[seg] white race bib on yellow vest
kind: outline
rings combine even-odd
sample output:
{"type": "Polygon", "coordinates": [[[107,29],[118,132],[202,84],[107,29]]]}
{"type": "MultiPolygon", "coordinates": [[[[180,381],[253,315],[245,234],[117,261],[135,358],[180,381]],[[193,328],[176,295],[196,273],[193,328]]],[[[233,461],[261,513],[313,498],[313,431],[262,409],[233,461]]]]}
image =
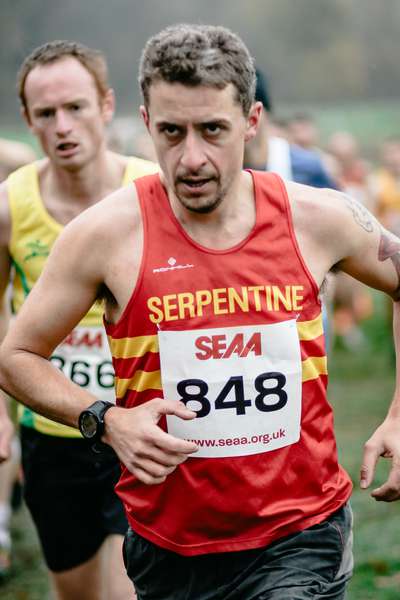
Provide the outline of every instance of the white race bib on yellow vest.
{"type": "Polygon", "coordinates": [[[297,442],[300,436],[302,381],[301,356],[296,319],[275,324],[180,331],[158,331],[160,354],[162,385],[165,398],[184,402],[189,408],[197,412],[197,419],[186,421],[174,416],[167,416],[168,432],[174,436],[196,442],[200,450],[193,457],[223,457],[242,456],[274,450],[297,442]]]}
{"type": "Polygon", "coordinates": [[[103,326],[77,326],[55,350],[51,358],[52,363],[60,369],[70,379],[75,383],[88,390],[100,400],[115,402],[114,379],[114,374],[107,337],[103,326]]]}

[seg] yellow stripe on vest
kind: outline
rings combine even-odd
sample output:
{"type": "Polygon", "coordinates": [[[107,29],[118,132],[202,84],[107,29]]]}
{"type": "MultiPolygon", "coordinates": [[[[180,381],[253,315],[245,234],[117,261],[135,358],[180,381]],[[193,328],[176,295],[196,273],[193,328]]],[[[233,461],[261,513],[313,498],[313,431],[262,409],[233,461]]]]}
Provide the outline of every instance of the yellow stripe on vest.
{"type": "Polygon", "coordinates": [[[132,378],[125,379],[116,377],[115,381],[116,397],[120,398],[124,397],[128,390],[139,392],[141,392],[152,389],[157,390],[162,390],[160,370],[148,372],[139,370],[134,373],[132,378]]]}
{"type": "Polygon", "coordinates": [[[307,321],[297,321],[297,327],[300,341],[307,341],[315,339],[323,334],[323,329],[322,312],[318,317],[313,320],[307,321]]]}
{"type": "Polygon", "coordinates": [[[327,375],[328,371],[327,366],[327,359],[326,355],[321,357],[310,357],[304,361],[302,361],[302,382],[311,381],[309,380],[317,379],[321,375],[327,375]]]}
{"type": "Polygon", "coordinates": [[[147,352],[158,353],[159,349],[157,335],[151,335],[147,336],[130,337],[115,339],[108,335],[108,339],[112,356],[117,359],[122,358],[122,359],[143,357],[147,352]]]}

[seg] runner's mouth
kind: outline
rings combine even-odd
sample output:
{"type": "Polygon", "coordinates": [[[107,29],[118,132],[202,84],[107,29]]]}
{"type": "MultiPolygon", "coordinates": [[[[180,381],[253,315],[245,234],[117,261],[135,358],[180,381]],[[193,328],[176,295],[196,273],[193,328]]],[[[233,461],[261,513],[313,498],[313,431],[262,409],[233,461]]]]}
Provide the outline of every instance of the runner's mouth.
{"type": "Polygon", "coordinates": [[[200,188],[213,180],[212,178],[209,178],[205,179],[180,179],[179,182],[191,188],[195,189],[200,188]]]}
{"type": "Polygon", "coordinates": [[[69,142],[64,142],[57,145],[57,150],[62,152],[71,150],[75,149],[78,145],[77,143],[69,142]]]}

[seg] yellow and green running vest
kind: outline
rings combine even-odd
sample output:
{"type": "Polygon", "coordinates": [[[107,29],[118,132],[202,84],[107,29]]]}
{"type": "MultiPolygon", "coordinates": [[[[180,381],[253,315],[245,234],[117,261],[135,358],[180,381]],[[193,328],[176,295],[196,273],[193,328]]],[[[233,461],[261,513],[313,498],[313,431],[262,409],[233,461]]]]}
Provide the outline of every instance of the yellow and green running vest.
{"type": "MultiPolygon", "coordinates": [[[[11,234],[9,249],[14,268],[14,275],[12,283],[12,304],[14,313],[18,313],[26,297],[39,277],[52,246],[64,228],[47,211],[40,195],[37,163],[32,163],[17,170],[8,177],[7,184],[11,218],[11,234]]],[[[69,378],[89,391],[101,400],[115,401],[114,384],[114,377],[107,339],[102,323],[103,307],[97,302],[79,324],[55,350],[50,360],[69,378]]],[[[47,419],[20,405],[19,410],[19,421],[25,426],[32,427],[42,433],[63,437],[81,437],[78,430],[47,419]]],[[[128,162],[121,185],[125,185],[134,179],[154,172],[159,168],[152,162],[132,157],[128,162]]]]}

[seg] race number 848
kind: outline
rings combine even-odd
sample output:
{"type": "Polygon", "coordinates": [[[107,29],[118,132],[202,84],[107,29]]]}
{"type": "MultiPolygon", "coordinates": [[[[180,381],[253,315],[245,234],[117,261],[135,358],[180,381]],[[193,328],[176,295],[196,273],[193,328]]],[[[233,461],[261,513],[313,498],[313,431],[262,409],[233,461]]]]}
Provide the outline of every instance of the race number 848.
{"type": "MultiPolygon", "coordinates": [[[[254,405],[259,411],[266,412],[271,412],[280,410],[286,405],[288,398],[285,390],[286,378],[284,374],[279,372],[266,372],[257,376],[254,381],[254,387],[257,394],[254,399],[254,405]],[[266,402],[269,397],[276,397],[275,402],[266,402]]],[[[245,394],[243,376],[231,376],[218,394],[214,401],[215,409],[236,409],[236,415],[246,415],[246,408],[252,406],[252,399],[245,399],[245,394]]],[[[177,390],[180,396],[180,400],[186,405],[192,401],[198,402],[202,407],[198,410],[189,408],[197,413],[197,418],[204,417],[210,413],[212,407],[211,402],[207,395],[209,391],[209,386],[204,380],[192,378],[180,381],[177,385],[177,390]]]]}

